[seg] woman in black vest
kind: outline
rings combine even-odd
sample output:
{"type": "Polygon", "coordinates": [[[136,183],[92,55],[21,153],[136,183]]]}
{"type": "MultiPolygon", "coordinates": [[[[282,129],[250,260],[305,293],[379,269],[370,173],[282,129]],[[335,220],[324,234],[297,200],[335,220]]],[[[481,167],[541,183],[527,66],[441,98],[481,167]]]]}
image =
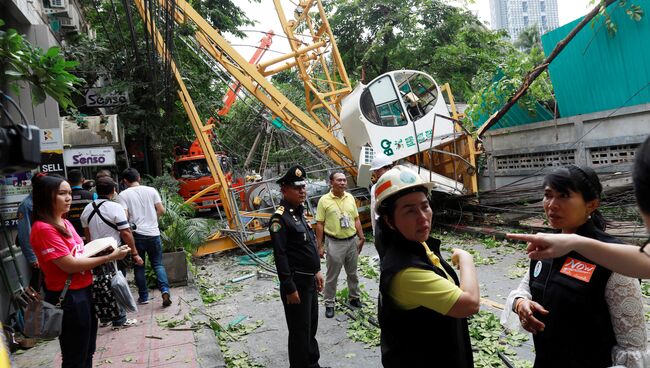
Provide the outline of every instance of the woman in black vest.
{"type": "MultiPolygon", "coordinates": [[[[571,252],[561,257],[531,262],[529,271],[517,289],[510,293],[502,318],[502,323],[511,329],[518,324],[533,334],[536,354],[535,367],[608,367],[619,364],[628,367],[646,367],[648,361],[643,305],[638,281],[612,272],[593,261],[575,252],[571,252]]],[[[597,175],[592,169],[571,165],[545,176],[543,207],[550,226],[566,234],[575,234],[611,243],[619,241],[605,232],[605,221],[598,211],[602,187],[597,175]]]]}
{"type": "Polygon", "coordinates": [[[381,341],[382,363],[384,367],[443,367],[466,368],[473,367],[473,360],[466,317],[479,311],[480,296],[472,256],[463,250],[454,250],[451,261],[459,267],[462,282],[460,282],[452,267],[446,263],[440,253],[440,241],[430,237],[432,213],[427,196],[433,184],[423,182],[416,172],[398,165],[382,175],[376,185],[376,210],[381,217],[378,223],[385,251],[382,255],[381,264],[379,307],[379,321],[381,329],[381,341]]]}
{"type": "MultiPolygon", "coordinates": [[[[650,278],[650,239],[648,239],[643,247],[639,248],[613,243],[607,243],[575,235],[559,234],[539,234],[507,234],[510,238],[528,242],[529,256],[533,259],[541,259],[558,257],[574,250],[592,259],[616,272],[632,277],[645,278],[650,278]]],[[[635,196],[640,213],[646,226],[647,231],[650,232],[650,138],[649,136],[636,152],[634,159],[633,179],[635,196]]]]}

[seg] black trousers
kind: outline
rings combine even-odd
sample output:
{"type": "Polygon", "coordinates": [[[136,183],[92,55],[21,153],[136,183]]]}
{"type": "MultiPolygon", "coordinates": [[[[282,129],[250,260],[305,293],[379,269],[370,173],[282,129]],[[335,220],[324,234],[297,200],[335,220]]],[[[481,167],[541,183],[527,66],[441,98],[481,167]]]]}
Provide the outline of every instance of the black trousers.
{"type": "Polygon", "coordinates": [[[316,288],[316,281],[315,276],[311,276],[295,274],[293,278],[300,298],[300,304],[286,304],[286,295],[281,295],[282,300],[289,332],[288,345],[290,368],[318,368],[319,352],[318,343],[315,337],[318,325],[318,296],[316,288]]]}
{"type": "MultiPolygon", "coordinates": [[[[62,332],[59,337],[59,341],[62,354],[62,368],[93,368],[92,361],[96,346],[96,340],[98,324],[94,309],[91,291],[91,287],[86,288],[77,290],[68,290],[62,305],[63,312],[62,332]]],[[[59,292],[46,291],[46,295],[45,300],[55,305],[58,303],[59,292]]]]}

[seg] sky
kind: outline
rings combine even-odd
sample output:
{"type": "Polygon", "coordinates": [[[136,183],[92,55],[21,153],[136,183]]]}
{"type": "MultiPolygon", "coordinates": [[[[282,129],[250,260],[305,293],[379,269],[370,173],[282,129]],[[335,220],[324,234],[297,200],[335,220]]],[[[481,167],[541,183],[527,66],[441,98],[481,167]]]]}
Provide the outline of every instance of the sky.
{"type": "MultiPolygon", "coordinates": [[[[248,60],[255,51],[255,47],[263,36],[262,32],[273,30],[276,35],[273,39],[273,43],[269,51],[265,54],[263,59],[273,58],[290,51],[289,43],[282,37],[284,33],[281,28],[277,13],[272,0],[262,0],[258,3],[250,3],[246,0],[235,0],[236,4],[245,11],[248,17],[258,22],[256,25],[243,28],[248,37],[244,39],[239,39],[231,35],[225,35],[229,42],[248,60]]],[[[586,14],[591,7],[588,0],[557,0],[560,26],[570,22],[577,18],[586,14]]],[[[490,20],[489,7],[489,0],[475,0],[473,4],[467,5],[468,9],[477,14],[480,19],[487,24],[490,20]]],[[[288,19],[292,19],[292,14],[295,7],[290,0],[281,0],[288,19]]],[[[461,1],[452,1],[448,3],[460,3],[461,1]]]]}

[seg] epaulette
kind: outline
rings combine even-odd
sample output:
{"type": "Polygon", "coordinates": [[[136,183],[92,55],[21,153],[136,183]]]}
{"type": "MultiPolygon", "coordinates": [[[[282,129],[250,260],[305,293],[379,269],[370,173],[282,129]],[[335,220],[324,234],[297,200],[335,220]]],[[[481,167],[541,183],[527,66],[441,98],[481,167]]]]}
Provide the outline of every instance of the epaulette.
{"type": "Polygon", "coordinates": [[[284,211],[285,210],[283,206],[278,206],[277,211],[276,209],[275,214],[282,215],[283,215],[284,211]]]}

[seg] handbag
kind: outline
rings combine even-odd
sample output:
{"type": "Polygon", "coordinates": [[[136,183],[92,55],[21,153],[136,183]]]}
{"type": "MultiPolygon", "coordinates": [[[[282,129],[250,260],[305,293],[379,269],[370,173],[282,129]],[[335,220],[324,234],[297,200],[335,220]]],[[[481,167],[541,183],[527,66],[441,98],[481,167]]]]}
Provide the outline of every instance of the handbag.
{"type": "Polygon", "coordinates": [[[111,283],[111,288],[117,302],[126,312],[133,313],[137,313],[138,309],[135,300],[132,295],[126,279],[122,273],[118,270],[115,262],[112,263],[115,268],[115,274],[112,278],[111,283]]]}
{"type": "Polygon", "coordinates": [[[23,333],[29,337],[46,339],[58,337],[61,333],[62,329],[63,313],[61,306],[72,280],[72,274],[66,280],[64,288],[59,297],[58,302],[55,306],[43,300],[40,294],[36,293],[28,303],[24,313],[24,326],[23,333]]]}
{"type": "Polygon", "coordinates": [[[102,323],[109,322],[123,315],[113,293],[111,285],[112,278],[114,274],[113,266],[109,263],[98,266],[92,270],[93,274],[92,294],[93,302],[96,314],[102,323]]]}

